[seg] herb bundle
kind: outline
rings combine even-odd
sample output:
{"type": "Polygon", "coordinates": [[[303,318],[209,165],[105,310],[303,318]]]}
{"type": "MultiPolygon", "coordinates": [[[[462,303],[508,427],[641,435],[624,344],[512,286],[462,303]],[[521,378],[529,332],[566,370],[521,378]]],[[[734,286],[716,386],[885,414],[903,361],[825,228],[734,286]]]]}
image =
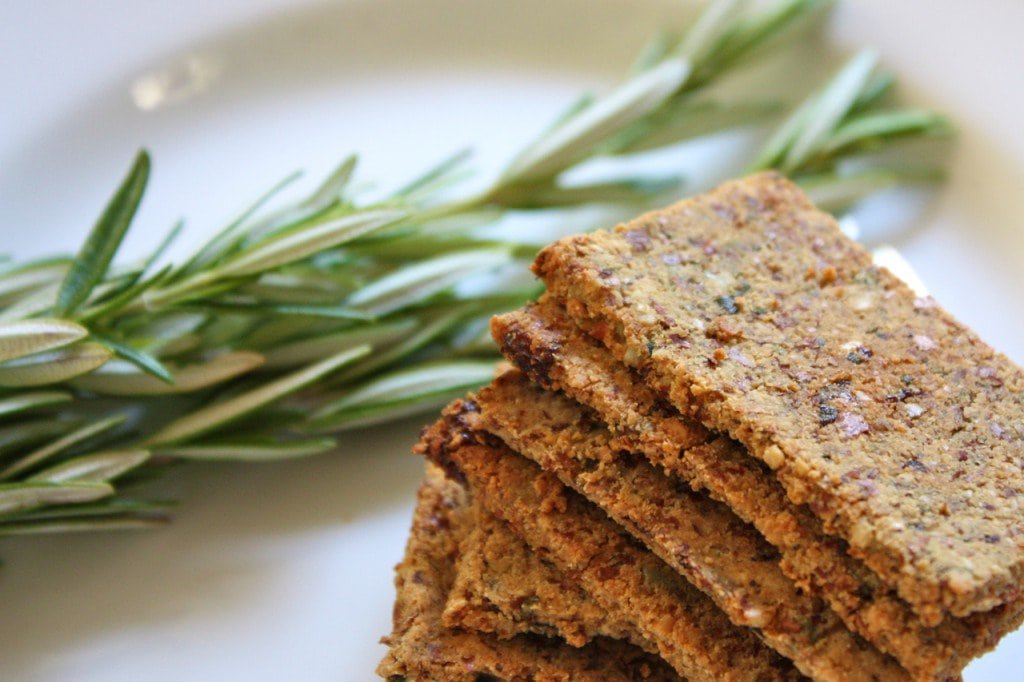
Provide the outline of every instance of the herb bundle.
{"type": "MultiPolygon", "coordinates": [[[[536,296],[536,284],[514,284],[500,273],[521,272],[541,243],[495,236],[487,229],[509,214],[556,213],[599,204],[641,209],[679,187],[679,178],[658,175],[575,181],[576,172],[595,159],[614,160],[672,147],[696,136],[771,121],[778,109],[770,104],[721,100],[711,87],[754,62],[767,48],[784,49],[826,3],[818,0],[775,0],[752,10],[742,2],[723,0],[710,3],[685,34],[653,41],[624,82],[603,97],[584,96],[520,153],[486,189],[459,196],[458,183],[466,174],[467,154],[457,154],[386,197],[361,203],[352,188],[356,157],[347,158],[313,193],[281,209],[265,209],[276,187],[180,263],[165,263],[165,251],[181,230],[177,226],[147,259],[132,265],[114,262],[150,177],[150,157],[141,151],[75,258],[0,262],[0,534],[148,526],[165,520],[171,503],[135,497],[136,486],[177,460],[261,460],[309,455],[337,448],[331,434],[431,409],[491,379],[497,354],[485,336],[488,317],[536,296]]],[[[872,52],[863,52],[789,113],[750,162],[749,169],[777,168],[806,185],[825,204],[841,209],[882,188],[939,177],[941,168],[890,163],[882,153],[900,139],[920,139],[949,131],[943,117],[927,111],[892,108],[892,76],[878,72],[872,52]]]]}

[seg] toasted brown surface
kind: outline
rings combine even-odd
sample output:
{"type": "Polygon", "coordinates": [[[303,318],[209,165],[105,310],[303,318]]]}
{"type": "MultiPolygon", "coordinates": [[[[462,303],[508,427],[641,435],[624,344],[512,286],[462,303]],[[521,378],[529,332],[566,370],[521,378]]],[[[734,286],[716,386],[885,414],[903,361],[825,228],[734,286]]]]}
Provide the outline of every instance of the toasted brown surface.
{"type": "Polygon", "coordinates": [[[598,510],[528,460],[517,455],[493,437],[473,429],[476,406],[469,400],[456,402],[446,410],[444,418],[426,431],[418,450],[443,466],[449,475],[467,479],[476,496],[493,513],[507,522],[509,526],[546,560],[556,565],[566,578],[578,583],[611,613],[617,610],[634,623],[645,638],[657,645],[662,656],[693,680],[759,680],[796,679],[800,677],[789,663],[765,647],[750,630],[733,626],[714,604],[626,534],[598,510]]]}
{"type": "Polygon", "coordinates": [[[761,174],[641,217],[612,231],[566,238],[544,249],[533,266],[553,294],[565,300],[569,314],[629,366],[642,368],[679,410],[737,439],[772,468],[794,502],[804,502],[917,611],[933,625],[948,611],[961,616],[1020,598],[1024,564],[1024,373],[929,299],[921,299],[887,270],[874,266],[867,251],[842,235],[833,218],[815,209],[799,189],[776,174],[761,174]]]}
{"type": "Polygon", "coordinates": [[[558,640],[539,637],[520,637],[504,640],[481,633],[446,629],[441,622],[442,611],[454,579],[454,562],[461,534],[465,532],[468,512],[466,494],[461,485],[447,480],[435,466],[428,466],[425,480],[420,489],[405,558],[396,569],[397,596],[393,613],[394,631],[382,640],[390,649],[376,671],[389,680],[475,681],[484,679],[569,681],[574,680],[674,680],[679,679],[662,661],[626,643],[600,638],[581,648],[573,648],[558,640]]]}
{"type": "Polygon", "coordinates": [[[864,565],[846,553],[846,543],[824,533],[817,518],[804,507],[790,503],[782,486],[734,441],[716,437],[658,401],[651,389],[596,341],[580,332],[552,300],[543,301],[493,319],[493,332],[504,353],[546,389],[559,390],[598,412],[613,431],[654,463],[688,480],[692,486],[706,489],[713,498],[729,505],[741,518],[753,524],[782,554],[782,570],[803,588],[817,590],[850,628],[893,656],[919,680],[941,680],[956,676],[969,660],[992,648],[1001,636],[1018,627],[1024,614],[1022,601],[962,619],[948,618],[937,628],[929,628],[864,565]]]}
{"type": "Polygon", "coordinates": [[[756,627],[767,644],[791,660],[805,675],[824,680],[908,680],[907,673],[891,659],[850,633],[823,601],[804,593],[780,570],[778,553],[762,536],[723,505],[691,490],[685,482],[662,473],[642,457],[625,451],[593,413],[561,395],[534,387],[517,369],[499,377],[476,396],[481,426],[588,498],[711,598],[736,625],[756,627]]]}
{"type": "Polygon", "coordinates": [[[456,567],[456,576],[443,616],[445,626],[495,633],[502,638],[528,633],[560,637],[573,646],[579,647],[600,636],[628,641],[652,653],[657,649],[642,637],[634,625],[603,608],[576,582],[568,579],[553,565],[545,561],[504,523],[473,499],[472,504],[473,525],[462,540],[456,567]]]}

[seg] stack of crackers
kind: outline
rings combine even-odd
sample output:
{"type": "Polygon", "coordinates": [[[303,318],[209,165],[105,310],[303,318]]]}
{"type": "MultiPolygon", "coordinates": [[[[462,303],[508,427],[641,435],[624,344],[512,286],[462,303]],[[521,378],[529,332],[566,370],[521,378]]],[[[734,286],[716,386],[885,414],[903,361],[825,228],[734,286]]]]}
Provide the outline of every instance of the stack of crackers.
{"type": "Polygon", "coordinates": [[[391,679],[722,680],[949,680],[1024,620],[1024,372],[926,297],[919,297],[850,239],[794,185],[776,174],[759,174],[637,219],[614,230],[566,238],[542,250],[533,267],[548,287],[541,300],[493,320],[492,332],[508,362],[491,385],[447,407],[439,421],[425,430],[416,450],[429,460],[404,561],[398,567],[394,628],[379,673],[391,679]]]}

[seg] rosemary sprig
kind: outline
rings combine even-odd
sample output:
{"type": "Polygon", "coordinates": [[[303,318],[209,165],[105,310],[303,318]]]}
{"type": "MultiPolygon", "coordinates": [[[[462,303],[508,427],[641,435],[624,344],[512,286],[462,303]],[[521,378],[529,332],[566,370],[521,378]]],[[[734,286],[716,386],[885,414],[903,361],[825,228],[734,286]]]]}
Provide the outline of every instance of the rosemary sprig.
{"type": "MultiPolygon", "coordinates": [[[[753,11],[737,0],[713,1],[683,36],[654,40],[623,83],[603,97],[582,97],[518,155],[486,190],[460,197],[456,183],[467,174],[467,154],[461,151],[389,195],[359,202],[351,189],[357,160],[350,156],[311,194],[276,211],[264,209],[291,178],[254,203],[180,264],[164,263],[167,246],[181,233],[179,224],[150,256],[135,265],[119,265],[114,259],[147,184],[150,162],[142,151],[76,256],[25,263],[0,261],[0,534],[147,527],[167,517],[169,503],[134,499],[135,484],[171,461],[221,459],[249,461],[304,456],[336,448],[332,434],[433,408],[490,379],[497,355],[486,337],[487,318],[537,295],[536,285],[513,281],[539,246],[531,240],[494,236],[493,226],[510,213],[554,212],[599,204],[639,209],[681,186],[675,176],[610,176],[579,182],[571,179],[591,161],[661,150],[700,135],[771,120],[779,109],[777,103],[720,101],[710,88],[770,47],[786,48],[792,29],[827,4],[821,0],[774,0],[753,11]]],[[[863,52],[788,116],[752,161],[752,168],[776,167],[844,206],[881,187],[936,176],[939,169],[891,167],[872,154],[899,139],[926,137],[949,129],[943,119],[927,111],[886,108],[893,79],[875,73],[875,58],[863,52]]]]}

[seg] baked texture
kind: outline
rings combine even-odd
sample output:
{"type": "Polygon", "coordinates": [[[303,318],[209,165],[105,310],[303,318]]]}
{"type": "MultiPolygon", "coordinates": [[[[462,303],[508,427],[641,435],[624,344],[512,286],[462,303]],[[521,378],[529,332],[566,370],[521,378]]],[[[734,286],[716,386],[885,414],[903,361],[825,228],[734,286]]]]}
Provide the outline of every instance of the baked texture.
{"type": "Polygon", "coordinates": [[[503,522],[485,509],[476,499],[471,502],[473,520],[472,527],[462,538],[456,566],[456,575],[443,616],[444,626],[494,633],[502,639],[528,633],[560,638],[579,648],[596,637],[625,640],[651,653],[656,653],[656,647],[642,637],[633,624],[602,607],[576,582],[568,579],[552,564],[544,560],[503,522]]]}
{"type": "Polygon", "coordinates": [[[947,612],[961,616],[1019,599],[1024,570],[1024,373],[928,298],[920,298],[887,270],[873,265],[869,253],[843,235],[832,217],[816,209],[797,187],[777,174],[768,173],[724,184],[712,192],[642,216],[613,230],[566,238],[542,250],[533,267],[553,295],[564,300],[570,316],[630,367],[642,368],[675,408],[736,439],[772,468],[794,502],[808,503],[812,511],[932,626],[947,612]]]}
{"type": "Polygon", "coordinates": [[[541,556],[555,565],[566,578],[577,582],[610,612],[622,612],[650,642],[657,644],[661,656],[692,680],[789,680],[801,678],[790,663],[764,646],[748,629],[734,627],[714,604],[652,554],[645,550],[602,513],[531,462],[513,452],[493,436],[476,430],[472,423],[477,408],[471,399],[457,401],[446,409],[443,418],[426,431],[417,450],[441,465],[449,475],[467,481],[474,494],[493,514],[501,518],[541,556]]]}
{"type": "Polygon", "coordinates": [[[567,682],[577,680],[600,682],[604,680],[679,680],[677,676],[660,660],[624,642],[599,638],[579,649],[554,639],[521,636],[505,640],[477,632],[448,630],[441,623],[442,611],[454,578],[454,562],[461,534],[466,530],[468,511],[466,492],[462,486],[445,478],[440,470],[431,465],[419,490],[412,528],[404,560],[395,568],[397,596],[393,613],[394,631],[382,640],[389,648],[376,673],[390,681],[432,680],[437,682],[499,680],[521,681],[536,680],[567,682]]]}
{"type": "Polygon", "coordinates": [[[502,375],[478,393],[479,424],[600,507],[652,551],[711,598],[735,625],[755,627],[766,644],[793,661],[801,673],[820,680],[902,680],[910,678],[898,664],[852,634],[823,601],[801,591],[780,569],[778,552],[725,506],[691,490],[685,482],[662,473],[641,456],[624,450],[595,414],[563,396],[535,387],[516,369],[502,375]]]}
{"type": "Polygon", "coordinates": [[[504,354],[546,390],[557,390],[595,410],[618,437],[667,472],[679,476],[727,505],[744,520],[754,525],[781,553],[782,570],[801,587],[819,593],[851,629],[894,657],[917,680],[953,679],[971,659],[992,648],[1003,635],[1017,628],[1024,617],[1024,603],[1019,601],[961,619],[948,618],[936,628],[926,627],[903,601],[860,562],[847,554],[845,542],[824,533],[819,520],[804,506],[790,504],[781,485],[735,441],[714,435],[659,400],[653,390],[626,366],[615,361],[608,350],[574,326],[560,306],[548,298],[493,319],[491,329],[504,354]]]}

